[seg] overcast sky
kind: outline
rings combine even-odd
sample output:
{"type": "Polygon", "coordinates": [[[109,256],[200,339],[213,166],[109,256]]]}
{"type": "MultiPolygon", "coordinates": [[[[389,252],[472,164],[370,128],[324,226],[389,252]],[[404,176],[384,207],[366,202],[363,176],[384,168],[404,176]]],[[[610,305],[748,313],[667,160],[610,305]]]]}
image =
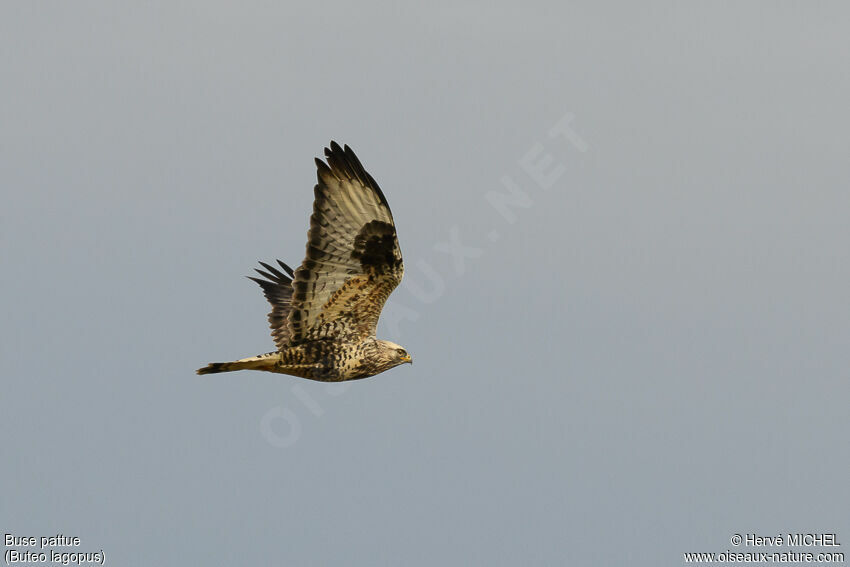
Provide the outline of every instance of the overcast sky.
{"type": "Polygon", "coordinates": [[[735,533],[835,532],[845,551],[850,540],[850,411],[850,223],[848,16],[845,4],[711,3],[466,3],[332,3],[6,3],[0,9],[0,248],[3,466],[0,470],[0,530],[19,536],[80,536],[79,551],[103,551],[111,565],[680,565],[685,552],[753,551],[729,543],[735,533]],[[315,181],[314,159],[331,139],[351,145],[389,198],[406,262],[406,276],[383,317],[378,336],[404,344],[416,362],[370,379],[334,386],[268,373],[193,374],[198,366],[272,351],[262,291],[245,277],[261,261],[301,262],[315,181]]]}

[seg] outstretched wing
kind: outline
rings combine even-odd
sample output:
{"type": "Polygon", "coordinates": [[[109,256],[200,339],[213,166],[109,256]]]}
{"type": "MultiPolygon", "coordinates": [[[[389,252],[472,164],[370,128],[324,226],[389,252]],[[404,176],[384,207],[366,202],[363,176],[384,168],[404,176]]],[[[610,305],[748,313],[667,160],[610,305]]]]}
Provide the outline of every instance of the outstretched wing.
{"type": "Polygon", "coordinates": [[[310,224],[305,260],[294,273],[288,318],[287,339],[293,344],[308,340],[331,337],[353,340],[374,335],[380,313],[386,300],[402,279],[403,263],[392,215],[386,199],[375,181],[365,170],[351,149],[331,142],[330,148],[325,148],[326,163],[316,159],[318,181],[310,224]]]}
{"type": "Polygon", "coordinates": [[[290,344],[291,329],[287,319],[291,306],[293,269],[279,260],[276,260],[285,273],[266,263],[260,262],[266,271],[257,269],[254,270],[267,279],[261,279],[249,276],[248,277],[260,285],[266,298],[272,306],[272,311],[267,315],[275,343],[279,351],[290,344]]]}

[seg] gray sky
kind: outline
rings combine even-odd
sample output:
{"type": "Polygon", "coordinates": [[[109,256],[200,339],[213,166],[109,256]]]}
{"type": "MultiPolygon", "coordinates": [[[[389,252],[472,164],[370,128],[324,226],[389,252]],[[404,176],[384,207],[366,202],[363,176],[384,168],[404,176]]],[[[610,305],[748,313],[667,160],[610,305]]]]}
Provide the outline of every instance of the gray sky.
{"type": "Polygon", "coordinates": [[[25,3],[0,7],[0,181],[4,204],[0,212],[3,467],[0,471],[0,530],[18,535],[80,536],[80,551],[104,551],[111,565],[621,565],[679,565],[685,551],[725,552],[734,533],[835,532],[848,550],[850,255],[848,144],[850,84],[846,5],[760,4],[446,4],[403,8],[390,3],[25,3]],[[258,286],[244,278],[260,260],[301,261],[315,180],[313,159],[331,139],[351,145],[382,186],[393,209],[408,272],[378,333],[409,348],[416,363],[341,388],[263,372],[195,376],[203,364],[270,351],[266,304],[258,286]],[[504,178],[520,193],[506,209],[492,206],[506,190],[504,178]],[[569,140],[555,127],[569,119],[569,140]]]}

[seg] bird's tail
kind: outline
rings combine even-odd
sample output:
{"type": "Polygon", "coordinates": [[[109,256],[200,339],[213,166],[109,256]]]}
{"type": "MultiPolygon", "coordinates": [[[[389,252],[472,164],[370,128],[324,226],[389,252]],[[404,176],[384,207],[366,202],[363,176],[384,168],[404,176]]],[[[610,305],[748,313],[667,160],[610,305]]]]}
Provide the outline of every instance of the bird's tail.
{"type": "Polygon", "coordinates": [[[279,352],[270,353],[259,355],[230,362],[223,362],[211,363],[204,367],[197,370],[196,373],[200,375],[241,370],[245,369],[254,370],[272,370],[279,358],[279,352]]]}

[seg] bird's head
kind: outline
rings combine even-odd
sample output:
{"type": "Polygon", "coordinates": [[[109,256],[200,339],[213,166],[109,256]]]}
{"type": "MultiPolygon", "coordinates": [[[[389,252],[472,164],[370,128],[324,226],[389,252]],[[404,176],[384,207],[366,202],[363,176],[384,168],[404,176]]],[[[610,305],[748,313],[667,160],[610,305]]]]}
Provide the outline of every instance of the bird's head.
{"type": "Polygon", "coordinates": [[[388,369],[406,363],[412,363],[412,358],[403,347],[393,342],[381,340],[377,340],[379,356],[388,369]]]}

